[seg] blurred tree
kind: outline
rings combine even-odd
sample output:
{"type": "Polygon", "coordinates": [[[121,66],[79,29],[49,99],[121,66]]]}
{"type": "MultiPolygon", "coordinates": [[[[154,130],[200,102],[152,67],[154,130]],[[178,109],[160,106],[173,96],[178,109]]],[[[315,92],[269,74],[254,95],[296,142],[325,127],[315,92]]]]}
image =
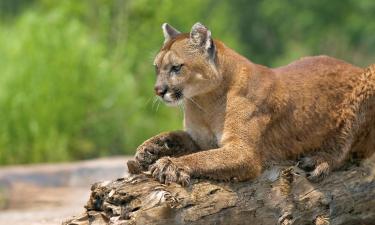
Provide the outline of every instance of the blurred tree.
{"type": "Polygon", "coordinates": [[[239,35],[244,48],[240,51],[254,61],[262,64],[271,65],[282,65],[303,56],[312,55],[325,54],[344,59],[356,64],[364,66],[375,62],[375,39],[371,37],[375,30],[375,2],[370,0],[334,0],[327,2],[322,0],[312,1],[284,0],[279,1],[275,0],[256,1],[234,0],[231,5],[233,12],[236,16],[239,35]]]}

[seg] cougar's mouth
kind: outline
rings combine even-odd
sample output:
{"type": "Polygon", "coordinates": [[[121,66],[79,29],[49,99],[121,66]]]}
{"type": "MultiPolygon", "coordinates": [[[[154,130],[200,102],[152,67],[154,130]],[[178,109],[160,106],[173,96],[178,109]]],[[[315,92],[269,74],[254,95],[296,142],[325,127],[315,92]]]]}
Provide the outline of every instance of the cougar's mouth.
{"type": "Polygon", "coordinates": [[[183,96],[182,90],[178,89],[173,89],[169,91],[168,91],[162,98],[165,103],[170,106],[175,106],[182,102],[183,96]]]}

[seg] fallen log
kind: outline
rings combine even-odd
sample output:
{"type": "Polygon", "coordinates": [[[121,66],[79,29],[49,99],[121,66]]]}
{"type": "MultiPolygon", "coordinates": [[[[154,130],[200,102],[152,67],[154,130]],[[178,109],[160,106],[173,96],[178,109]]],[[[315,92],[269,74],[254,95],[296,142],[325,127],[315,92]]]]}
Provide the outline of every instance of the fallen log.
{"type": "Polygon", "coordinates": [[[91,188],[92,192],[84,213],[65,221],[63,225],[104,224],[128,225],[139,224],[200,224],[204,225],[215,224],[245,224],[268,225],[280,224],[285,225],[294,224],[303,225],[307,224],[324,225],[328,224],[335,225],[368,225],[375,224],[375,159],[369,159],[358,165],[350,165],[340,171],[336,171],[319,183],[311,183],[304,177],[304,172],[295,166],[287,165],[275,166],[265,171],[262,176],[255,180],[246,182],[230,183],[199,179],[193,179],[191,185],[184,187],[177,184],[163,185],[151,178],[149,174],[132,175],[112,181],[94,183],[91,188]]]}

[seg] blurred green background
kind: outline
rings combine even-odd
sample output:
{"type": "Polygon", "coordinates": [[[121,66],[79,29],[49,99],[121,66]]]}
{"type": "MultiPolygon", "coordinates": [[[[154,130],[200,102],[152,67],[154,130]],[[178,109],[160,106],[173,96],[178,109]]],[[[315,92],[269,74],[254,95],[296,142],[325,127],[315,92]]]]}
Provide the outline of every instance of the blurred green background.
{"type": "Polygon", "coordinates": [[[54,0],[0,0],[0,164],[9,164],[64,161],[123,154],[133,154],[136,147],[145,139],[159,132],[182,128],[182,114],[178,109],[168,108],[162,104],[153,103],[153,85],[155,78],[152,60],[164,40],[160,26],[164,21],[187,33],[195,22],[200,21],[210,28],[214,36],[255,62],[269,66],[278,66],[307,55],[325,54],[340,58],[361,66],[375,63],[375,0],[317,0],[313,1],[283,0],[234,0],[230,1],[212,0],[205,1],[193,0],[185,1],[163,0],[54,0]]]}

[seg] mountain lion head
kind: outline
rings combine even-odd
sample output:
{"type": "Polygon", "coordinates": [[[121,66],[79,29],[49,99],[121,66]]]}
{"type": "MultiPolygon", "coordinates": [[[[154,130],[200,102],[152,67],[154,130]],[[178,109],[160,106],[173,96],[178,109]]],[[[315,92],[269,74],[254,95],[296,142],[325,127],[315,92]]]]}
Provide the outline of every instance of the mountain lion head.
{"type": "Polygon", "coordinates": [[[155,87],[155,93],[168,105],[176,105],[182,102],[184,98],[188,99],[208,92],[216,87],[220,84],[221,79],[216,67],[216,50],[214,42],[211,37],[211,33],[204,25],[197,23],[193,26],[190,33],[181,33],[165,22],[162,26],[165,39],[164,44],[155,58],[154,63],[157,76],[155,87]]]}

